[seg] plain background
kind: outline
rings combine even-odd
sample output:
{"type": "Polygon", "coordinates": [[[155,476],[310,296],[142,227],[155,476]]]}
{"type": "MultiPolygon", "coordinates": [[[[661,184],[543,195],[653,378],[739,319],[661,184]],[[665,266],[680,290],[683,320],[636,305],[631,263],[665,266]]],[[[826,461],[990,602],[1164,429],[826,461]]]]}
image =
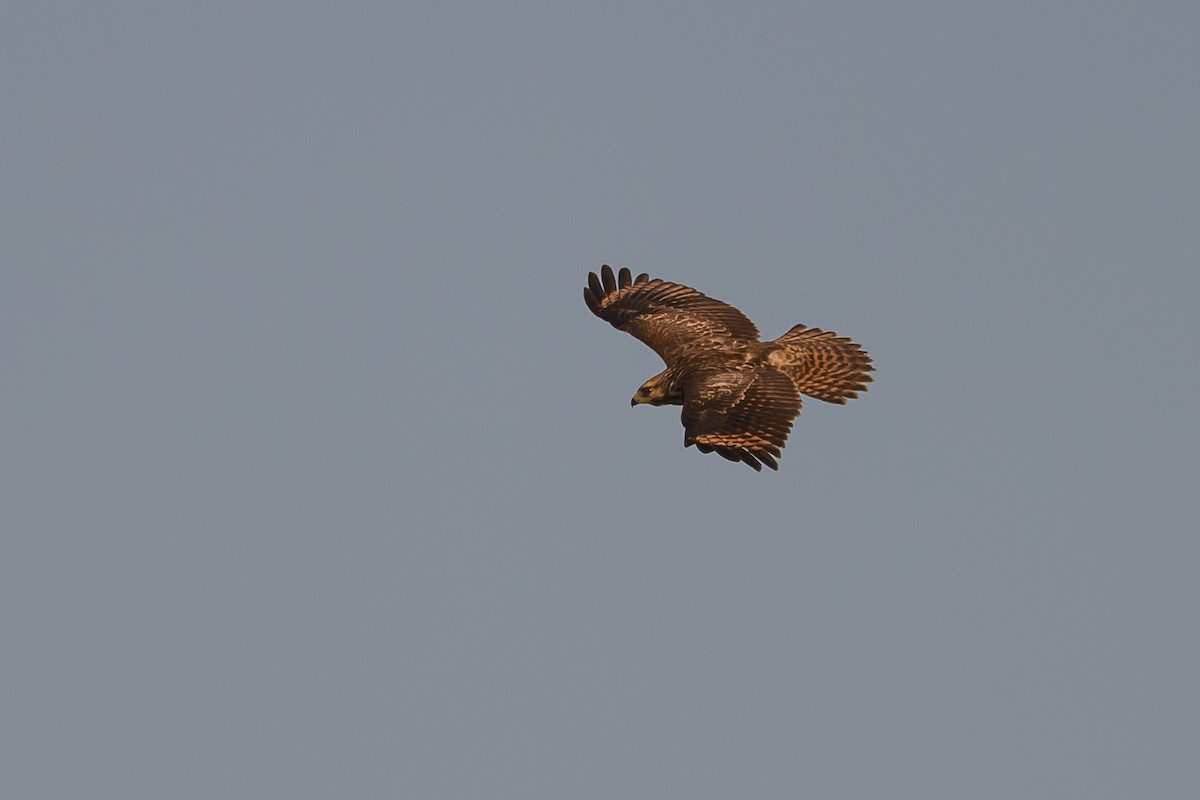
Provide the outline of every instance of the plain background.
{"type": "Polygon", "coordinates": [[[0,795],[10,798],[1088,798],[1195,798],[1200,790],[1200,577],[1196,317],[1200,302],[1200,6],[1193,2],[439,3],[7,3],[0,28],[0,435],[0,795]],[[605,262],[681,282],[740,307],[772,338],[799,321],[854,337],[876,357],[878,383],[846,408],[808,402],[775,474],[683,449],[677,409],[628,408],[633,389],[661,368],[653,352],[589,315],[580,297],[586,272],[605,262]]]}

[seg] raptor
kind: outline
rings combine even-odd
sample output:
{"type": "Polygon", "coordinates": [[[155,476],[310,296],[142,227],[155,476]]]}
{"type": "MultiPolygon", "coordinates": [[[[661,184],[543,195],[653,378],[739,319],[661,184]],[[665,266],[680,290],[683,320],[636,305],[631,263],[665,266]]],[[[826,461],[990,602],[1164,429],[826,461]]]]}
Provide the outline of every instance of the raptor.
{"type": "Polygon", "coordinates": [[[585,304],[595,315],[644,342],[662,358],[667,368],[642,384],[631,399],[631,405],[681,405],[685,447],[694,445],[703,453],[713,452],[761,471],[763,464],[777,471],[782,448],[801,409],[802,394],[840,405],[866,391],[874,367],[868,354],[847,337],[798,324],[774,341],[762,342],[755,324],[736,308],[683,285],[633,274],[625,267],[616,274],[605,264],[598,275],[590,271],[584,293],[585,304]]]}

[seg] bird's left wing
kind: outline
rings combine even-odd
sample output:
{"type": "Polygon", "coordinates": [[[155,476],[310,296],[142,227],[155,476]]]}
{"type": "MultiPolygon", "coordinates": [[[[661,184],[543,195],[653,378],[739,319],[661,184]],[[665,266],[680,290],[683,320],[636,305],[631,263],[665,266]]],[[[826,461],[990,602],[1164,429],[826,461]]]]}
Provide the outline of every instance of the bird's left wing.
{"type": "Polygon", "coordinates": [[[772,469],[778,469],[777,459],[791,430],[793,421],[801,412],[801,397],[793,382],[784,374],[774,369],[750,368],[738,364],[738,368],[705,370],[694,373],[683,383],[684,401],[681,419],[685,429],[684,446],[695,444],[701,452],[714,452],[731,461],[742,461],[757,471],[765,464],[772,469]]]}

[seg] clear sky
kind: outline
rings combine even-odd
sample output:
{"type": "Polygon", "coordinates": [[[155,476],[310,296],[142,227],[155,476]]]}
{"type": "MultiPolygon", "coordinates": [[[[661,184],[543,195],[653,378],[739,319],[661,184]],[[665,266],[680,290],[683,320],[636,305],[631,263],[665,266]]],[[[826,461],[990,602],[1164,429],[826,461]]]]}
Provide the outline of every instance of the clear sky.
{"type": "Polygon", "coordinates": [[[1200,6],[1194,2],[455,3],[134,3],[10,2],[0,32],[0,793],[5,798],[480,798],[495,799],[722,798],[1195,798],[1200,790],[1200,491],[1196,312],[1200,307],[1200,6]],[[683,449],[677,409],[628,407],[632,390],[662,367],[652,351],[588,314],[580,295],[587,272],[605,262],[683,283],[738,306],[771,338],[799,322],[852,336],[874,355],[879,372],[870,393],[842,408],[809,401],[774,474],[683,449]]]}

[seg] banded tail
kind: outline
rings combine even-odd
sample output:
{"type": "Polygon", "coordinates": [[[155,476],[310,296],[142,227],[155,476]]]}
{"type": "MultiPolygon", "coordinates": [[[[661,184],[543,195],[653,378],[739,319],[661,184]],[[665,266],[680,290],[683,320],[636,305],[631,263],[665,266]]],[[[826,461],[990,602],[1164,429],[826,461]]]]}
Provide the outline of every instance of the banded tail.
{"type": "Polygon", "coordinates": [[[768,362],[791,378],[798,390],[803,394],[832,403],[842,404],[866,391],[873,378],[870,374],[874,369],[869,355],[856,343],[835,333],[798,324],[773,342],[784,348],[769,355],[768,362]]]}

